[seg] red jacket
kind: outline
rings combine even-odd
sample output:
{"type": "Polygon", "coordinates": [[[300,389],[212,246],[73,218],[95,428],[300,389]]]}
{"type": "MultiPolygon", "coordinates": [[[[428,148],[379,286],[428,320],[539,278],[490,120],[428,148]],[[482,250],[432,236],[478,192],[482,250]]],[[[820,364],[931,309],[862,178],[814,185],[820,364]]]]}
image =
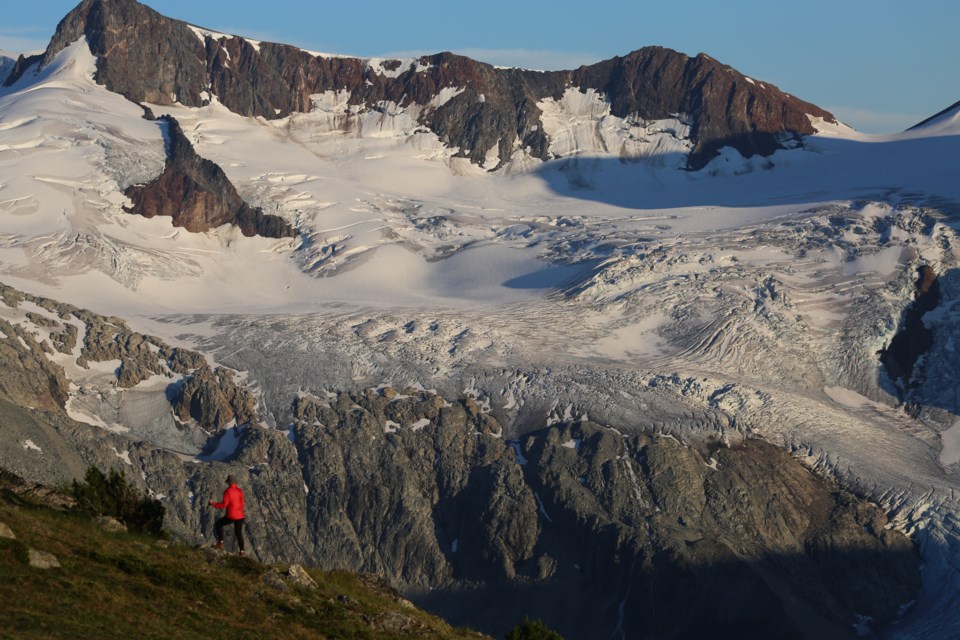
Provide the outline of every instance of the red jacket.
{"type": "Polygon", "coordinates": [[[219,503],[213,503],[213,506],[218,509],[226,509],[226,516],[232,520],[240,520],[245,519],[244,508],[244,495],[242,490],[235,484],[231,484],[225,491],[223,497],[223,501],[219,503]]]}

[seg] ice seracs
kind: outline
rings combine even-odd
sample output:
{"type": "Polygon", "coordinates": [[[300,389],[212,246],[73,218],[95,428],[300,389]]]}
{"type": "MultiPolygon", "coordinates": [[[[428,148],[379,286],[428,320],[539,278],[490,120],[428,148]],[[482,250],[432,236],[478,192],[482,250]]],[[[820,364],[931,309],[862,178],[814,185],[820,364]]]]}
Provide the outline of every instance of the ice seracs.
{"type": "Polygon", "coordinates": [[[580,155],[642,160],[653,164],[675,169],[684,168],[687,154],[694,148],[689,136],[693,123],[690,118],[679,114],[669,119],[646,121],[636,117],[619,118],[611,114],[611,106],[602,93],[590,89],[584,92],[569,86],[560,100],[547,99],[539,103],[544,130],[550,140],[549,153],[558,158],[580,155]]]}

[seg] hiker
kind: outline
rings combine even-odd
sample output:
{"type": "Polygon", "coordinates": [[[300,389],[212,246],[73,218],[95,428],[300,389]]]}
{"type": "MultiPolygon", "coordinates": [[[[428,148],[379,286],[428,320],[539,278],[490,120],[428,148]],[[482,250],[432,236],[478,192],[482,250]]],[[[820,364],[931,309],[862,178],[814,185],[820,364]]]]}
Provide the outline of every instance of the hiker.
{"type": "Polygon", "coordinates": [[[233,523],[240,556],[244,556],[244,542],[242,531],[245,518],[244,507],[244,493],[237,484],[235,476],[231,474],[225,479],[228,487],[224,492],[222,502],[218,503],[211,500],[208,504],[214,508],[227,510],[225,516],[216,521],[215,526],[216,543],[214,547],[220,550],[224,550],[224,536],[223,529],[225,525],[233,523]]]}

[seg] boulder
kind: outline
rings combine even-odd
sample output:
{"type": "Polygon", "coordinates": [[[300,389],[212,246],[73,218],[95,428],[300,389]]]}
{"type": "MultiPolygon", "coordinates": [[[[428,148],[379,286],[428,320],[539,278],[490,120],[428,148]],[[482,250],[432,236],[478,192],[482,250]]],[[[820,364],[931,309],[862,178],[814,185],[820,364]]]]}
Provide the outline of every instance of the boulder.
{"type": "Polygon", "coordinates": [[[287,571],[287,578],[289,582],[298,587],[309,589],[317,589],[317,584],[313,579],[306,571],[303,567],[297,564],[292,564],[287,571]]]}
{"type": "Polygon", "coordinates": [[[56,556],[50,553],[41,551],[34,549],[28,549],[29,566],[36,568],[43,569],[60,568],[61,566],[56,556]]]}
{"type": "Polygon", "coordinates": [[[128,532],[127,526],[115,518],[108,516],[102,516],[96,519],[96,523],[103,529],[109,532],[128,532]]]}

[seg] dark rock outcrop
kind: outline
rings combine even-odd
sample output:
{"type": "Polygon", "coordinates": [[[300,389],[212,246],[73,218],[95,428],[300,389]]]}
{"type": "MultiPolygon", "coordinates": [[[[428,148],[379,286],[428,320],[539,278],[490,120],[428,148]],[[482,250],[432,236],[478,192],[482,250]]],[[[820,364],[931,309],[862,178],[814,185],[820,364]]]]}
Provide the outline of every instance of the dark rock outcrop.
{"type": "Polygon", "coordinates": [[[888,347],[880,352],[880,359],[889,377],[906,388],[912,388],[919,385],[919,381],[913,380],[915,365],[920,358],[930,350],[934,339],[933,331],[924,325],[923,318],[927,313],[933,310],[940,304],[941,296],[939,281],[936,272],[928,265],[924,265],[919,268],[914,301],[904,313],[899,329],[892,339],[888,347]]]}
{"type": "Polygon", "coordinates": [[[308,519],[317,523],[314,542],[320,563],[377,572],[414,595],[414,600],[460,624],[469,623],[495,634],[505,631],[495,620],[477,618],[478,609],[499,611],[503,626],[530,613],[572,638],[609,637],[618,629],[627,638],[683,638],[740,632],[743,637],[851,637],[856,614],[870,615],[879,623],[890,621],[919,588],[918,555],[906,538],[890,529],[882,511],[810,472],[781,449],[750,439],[735,447],[719,447],[705,455],[670,438],[652,435],[624,437],[618,431],[589,423],[560,424],[528,435],[522,443],[503,443],[494,420],[472,409],[469,398],[451,404],[425,392],[341,394],[327,401],[302,397],[295,405],[297,451],[311,487],[307,500],[308,519]]]}
{"type": "Polygon", "coordinates": [[[5,72],[4,86],[11,86],[30,68],[42,63],[45,59],[43,54],[37,54],[28,56],[21,54],[11,68],[5,72]]]}
{"type": "MultiPolygon", "coordinates": [[[[84,0],[61,21],[41,60],[41,66],[49,63],[58,52],[85,36],[92,52],[98,59],[96,81],[137,103],[145,102],[168,104],[178,101],[188,105],[200,105],[202,92],[207,83],[204,48],[194,33],[182,22],[169,19],[135,0],[84,0]]],[[[19,73],[15,71],[8,81],[13,83],[28,66],[24,64],[19,73]]]]}
{"type": "MultiPolygon", "coordinates": [[[[834,122],[832,114],[784,93],[768,83],[756,82],[703,54],[693,58],[665,48],[650,47],[574,71],[542,72],[499,68],[449,53],[423,56],[405,70],[397,59],[374,66],[357,58],[317,57],[292,46],[270,43],[255,45],[240,37],[199,37],[186,23],[166,18],[133,0],[85,0],[61,22],[40,64],[45,63],[66,46],[85,35],[98,62],[97,82],[137,102],[202,106],[208,89],[234,113],[271,119],[311,110],[311,95],[328,91],[350,91],[350,103],[377,110],[385,102],[426,106],[447,87],[464,90],[440,107],[425,110],[420,119],[460,156],[482,165],[488,150],[497,145],[500,163],[508,161],[516,148],[526,148],[535,158],[548,159],[548,144],[537,103],[548,97],[559,98],[569,87],[602,92],[614,115],[652,120],[683,113],[695,121],[692,134],[695,146],[688,159],[689,168],[701,169],[723,145],[734,147],[745,156],[769,155],[787,141],[814,131],[807,114],[834,122]]],[[[11,83],[29,66],[25,61],[10,77],[11,83]]]]}
{"type": "Polygon", "coordinates": [[[258,235],[273,238],[295,237],[295,231],[282,217],[262,213],[262,209],[250,207],[240,196],[220,167],[211,161],[198,156],[176,120],[168,115],[159,119],[166,128],[167,156],[164,172],[148,184],[130,186],[125,193],[134,203],[127,211],[151,218],[158,215],[172,217],[174,226],[182,227],[191,232],[203,232],[227,224],[237,225],[245,236],[258,235]]]}
{"type": "Polygon", "coordinates": [[[69,385],[60,366],[50,361],[40,343],[36,342],[33,336],[18,325],[13,325],[0,318],[0,361],[16,365],[5,368],[0,379],[0,398],[16,405],[55,411],[62,409],[69,393],[69,385]]]}
{"type": "Polygon", "coordinates": [[[234,419],[239,426],[258,421],[255,399],[247,388],[237,384],[231,371],[221,366],[213,370],[205,366],[196,370],[185,382],[173,396],[172,402],[174,410],[181,421],[187,422],[193,419],[209,432],[218,432],[234,419]]]}

